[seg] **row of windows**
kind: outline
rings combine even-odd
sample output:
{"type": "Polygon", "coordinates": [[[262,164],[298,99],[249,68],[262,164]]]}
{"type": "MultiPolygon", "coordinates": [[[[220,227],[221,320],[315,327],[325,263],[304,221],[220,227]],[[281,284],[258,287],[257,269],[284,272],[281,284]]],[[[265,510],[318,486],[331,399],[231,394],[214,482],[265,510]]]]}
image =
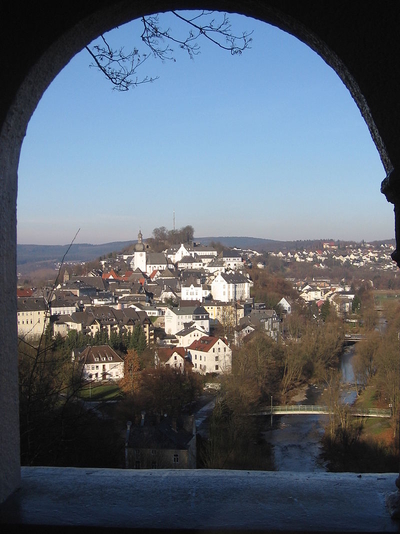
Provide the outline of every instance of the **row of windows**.
{"type": "MultiPolygon", "coordinates": [[[[29,323],[29,321],[27,318],[26,323],[23,319],[22,321],[18,320],[18,324],[33,324],[33,320],[31,318],[29,323]]],[[[37,323],[40,323],[40,317],[37,321],[37,323]]]]}
{"type": "MultiPolygon", "coordinates": [[[[199,368],[203,370],[203,369],[206,370],[206,366],[205,366],[201,364],[199,364],[199,368]]],[[[219,365],[215,365],[215,371],[218,371],[219,369],[219,365]]],[[[194,366],[196,369],[198,368],[197,363],[195,363],[194,366]]]]}

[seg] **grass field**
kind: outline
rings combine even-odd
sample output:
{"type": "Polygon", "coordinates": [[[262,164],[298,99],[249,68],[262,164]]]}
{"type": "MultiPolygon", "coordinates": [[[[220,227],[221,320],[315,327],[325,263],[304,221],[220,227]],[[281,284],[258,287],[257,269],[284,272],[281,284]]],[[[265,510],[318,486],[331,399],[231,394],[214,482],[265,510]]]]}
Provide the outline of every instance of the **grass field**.
{"type": "Polygon", "coordinates": [[[110,384],[95,384],[91,383],[84,386],[84,388],[80,391],[79,395],[82,399],[89,400],[116,400],[122,396],[122,392],[118,385],[114,383],[110,384]]]}

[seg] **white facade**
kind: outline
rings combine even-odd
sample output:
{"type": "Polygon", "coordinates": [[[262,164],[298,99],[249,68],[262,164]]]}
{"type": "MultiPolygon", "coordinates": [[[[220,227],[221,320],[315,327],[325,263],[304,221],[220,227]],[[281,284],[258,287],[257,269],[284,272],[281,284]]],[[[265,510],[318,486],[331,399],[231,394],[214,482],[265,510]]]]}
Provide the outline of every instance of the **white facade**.
{"type": "Polygon", "coordinates": [[[70,315],[76,311],[77,311],[75,304],[70,304],[66,305],[61,303],[57,304],[52,302],[50,305],[51,307],[51,314],[54,315],[70,315]]]}
{"type": "Polygon", "coordinates": [[[208,333],[210,328],[209,321],[209,315],[205,309],[201,307],[192,307],[167,308],[165,314],[165,332],[169,335],[174,335],[178,332],[184,329],[186,324],[192,323],[203,330],[208,333]]]}
{"type": "Polygon", "coordinates": [[[24,299],[17,299],[17,314],[18,336],[21,337],[37,337],[42,335],[50,321],[50,315],[47,309],[44,299],[36,299],[31,297],[24,299]]]}
{"type": "Polygon", "coordinates": [[[231,372],[232,364],[232,351],[226,342],[220,338],[215,338],[206,336],[208,337],[203,337],[199,340],[192,343],[192,345],[188,347],[188,355],[193,365],[193,371],[203,374],[212,373],[222,374],[231,372]]]}
{"type": "Polygon", "coordinates": [[[291,306],[289,302],[283,297],[279,302],[278,304],[287,314],[291,314],[291,306]]]}
{"type": "MultiPolygon", "coordinates": [[[[100,346],[88,347],[78,356],[79,361],[83,363],[83,379],[89,381],[113,380],[118,381],[124,377],[124,361],[110,346],[106,345],[100,346]]],[[[75,356],[73,352],[72,359],[74,362],[75,356]]]]}
{"type": "Polygon", "coordinates": [[[214,279],[211,284],[211,291],[214,300],[224,302],[241,301],[250,298],[250,281],[243,275],[239,273],[229,274],[231,273],[219,273],[214,279]]]}
{"type": "Polygon", "coordinates": [[[134,270],[138,269],[143,272],[146,272],[147,264],[146,262],[147,254],[145,251],[134,252],[133,258],[130,265],[131,265],[132,270],[134,270]]]}
{"type": "Polygon", "coordinates": [[[203,337],[208,335],[208,333],[201,329],[196,327],[192,327],[187,329],[186,329],[176,333],[176,337],[178,340],[178,347],[188,347],[195,341],[203,337]]]}
{"type": "Polygon", "coordinates": [[[232,269],[234,270],[242,268],[244,263],[243,259],[239,253],[235,251],[223,251],[222,255],[222,259],[225,267],[228,269],[232,269]]]}
{"type": "Polygon", "coordinates": [[[197,285],[191,284],[188,286],[181,285],[181,300],[186,301],[197,301],[202,302],[210,295],[210,291],[209,286],[204,286],[201,284],[197,285]]]}

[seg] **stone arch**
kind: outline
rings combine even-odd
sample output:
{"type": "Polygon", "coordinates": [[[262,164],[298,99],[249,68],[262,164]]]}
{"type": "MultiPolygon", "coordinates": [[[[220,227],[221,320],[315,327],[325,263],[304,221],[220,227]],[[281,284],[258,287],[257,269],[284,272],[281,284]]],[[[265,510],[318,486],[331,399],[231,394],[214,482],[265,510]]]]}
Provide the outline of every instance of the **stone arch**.
{"type": "Polygon", "coordinates": [[[379,1],[348,2],[309,0],[267,0],[263,2],[240,0],[120,0],[71,0],[67,3],[47,2],[39,8],[36,2],[21,2],[3,3],[0,9],[0,26],[4,62],[0,76],[2,91],[0,107],[0,260],[0,338],[2,342],[0,361],[0,446],[2,453],[0,460],[0,502],[19,486],[18,390],[16,356],[16,215],[17,173],[20,150],[29,120],[46,88],[73,56],[98,35],[144,14],[176,9],[202,8],[241,13],[274,25],[302,40],[322,57],[337,73],[350,91],[366,122],[388,173],[397,165],[398,154],[397,145],[400,134],[400,105],[394,81],[398,75],[399,45],[393,46],[387,28],[396,36],[400,18],[397,2],[387,3],[382,8],[379,1]],[[381,15],[386,23],[378,27],[375,21],[381,15]]]}

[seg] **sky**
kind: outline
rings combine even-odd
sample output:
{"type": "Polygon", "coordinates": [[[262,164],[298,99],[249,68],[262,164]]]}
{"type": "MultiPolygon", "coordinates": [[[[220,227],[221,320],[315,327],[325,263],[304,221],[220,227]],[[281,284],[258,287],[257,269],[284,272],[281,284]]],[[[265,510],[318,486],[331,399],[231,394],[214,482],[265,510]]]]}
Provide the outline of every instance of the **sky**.
{"type": "MultiPolygon", "coordinates": [[[[192,224],[196,237],[219,236],[246,236],[280,240],[327,239],[367,241],[394,238],[394,211],[380,191],[380,185],[385,176],[383,165],[364,121],[350,94],[337,75],[316,53],[294,37],[270,25],[238,15],[229,15],[234,33],[253,31],[251,48],[235,56],[207,42],[201,42],[201,53],[191,60],[184,51],[176,50],[175,62],[147,62],[139,75],[160,76],[157,80],[122,93],[115,90],[99,71],[89,67],[91,59],[86,49],[75,56],[45,92],[29,124],[20,159],[18,203],[18,244],[69,244],[79,229],[75,242],[98,244],[114,241],[135,240],[140,229],[146,239],[155,227],[178,228],[192,224]]],[[[135,21],[108,33],[109,41],[126,49],[140,44],[140,22],[135,21]]],[[[183,31],[171,13],[159,19],[174,32],[183,31]]]]}

